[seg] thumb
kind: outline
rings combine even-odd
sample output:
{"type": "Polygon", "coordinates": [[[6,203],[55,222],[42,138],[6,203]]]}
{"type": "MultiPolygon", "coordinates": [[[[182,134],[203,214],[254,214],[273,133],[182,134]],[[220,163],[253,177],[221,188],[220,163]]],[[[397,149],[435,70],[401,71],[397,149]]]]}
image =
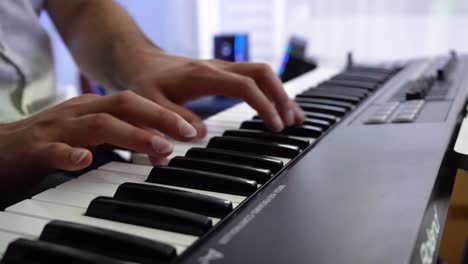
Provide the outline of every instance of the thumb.
{"type": "Polygon", "coordinates": [[[92,154],[89,150],[82,148],[75,148],[63,143],[49,143],[42,146],[37,149],[35,154],[39,163],[44,165],[51,169],[56,169],[72,171],[83,169],[90,165],[92,161],[92,154]]]}

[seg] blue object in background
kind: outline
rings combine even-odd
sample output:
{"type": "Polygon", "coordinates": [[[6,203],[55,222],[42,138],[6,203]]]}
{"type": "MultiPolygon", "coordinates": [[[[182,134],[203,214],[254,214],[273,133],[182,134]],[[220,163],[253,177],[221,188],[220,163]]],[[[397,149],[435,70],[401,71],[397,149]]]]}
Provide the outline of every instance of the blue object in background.
{"type": "Polygon", "coordinates": [[[216,35],[214,38],[214,57],[222,60],[234,62],[242,62],[249,61],[249,43],[247,34],[241,33],[243,34],[226,34],[216,35]]]}

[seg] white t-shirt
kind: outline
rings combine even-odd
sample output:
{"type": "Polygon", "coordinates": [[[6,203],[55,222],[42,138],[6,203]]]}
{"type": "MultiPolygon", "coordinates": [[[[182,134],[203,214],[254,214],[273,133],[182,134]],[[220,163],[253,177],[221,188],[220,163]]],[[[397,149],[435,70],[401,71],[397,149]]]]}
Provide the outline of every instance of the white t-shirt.
{"type": "Polygon", "coordinates": [[[20,119],[40,110],[54,100],[57,93],[51,45],[48,35],[39,23],[38,17],[43,7],[43,0],[0,0],[0,122],[7,122],[20,119]]]}

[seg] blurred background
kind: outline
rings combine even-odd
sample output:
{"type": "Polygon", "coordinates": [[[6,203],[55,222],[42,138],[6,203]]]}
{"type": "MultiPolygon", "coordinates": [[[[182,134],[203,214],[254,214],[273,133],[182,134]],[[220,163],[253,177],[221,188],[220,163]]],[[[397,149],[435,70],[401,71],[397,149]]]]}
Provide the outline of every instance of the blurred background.
{"type": "MultiPolygon", "coordinates": [[[[452,49],[462,52],[468,51],[468,33],[465,32],[468,27],[468,1],[463,0],[281,0],[189,0],[118,0],[130,12],[149,38],[169,53],[198,58],[213,58],[213,38],[216,34],[227,33],[247,33],[249,37],[249,46],[250,60],[269,63],[275,70],[279,69],[290,36],[298,36],[307,41],[306,55],[315,57],[319,65],[342,65],[345,61],[345,56],[348,51],[352,51],[357,61],[377,61],[412,58],[440,54],[452,49]]],[[[46,14],[42,14],[41,21],[52,35],[60,87],[77,87],[77,70],[67,51],[62,44],[46,14]]]]}

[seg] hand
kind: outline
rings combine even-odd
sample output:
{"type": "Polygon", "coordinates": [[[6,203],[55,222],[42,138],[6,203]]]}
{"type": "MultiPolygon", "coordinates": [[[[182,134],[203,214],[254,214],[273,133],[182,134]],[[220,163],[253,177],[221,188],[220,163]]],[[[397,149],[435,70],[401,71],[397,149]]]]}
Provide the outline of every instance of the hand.
{"type": "Polygon", "coordinates": [[[296,103],[289,99],[284,90],[281,82],[268,65],[253,63],[233,63],[217,60],[210,60],[204,61],[168,55],[159,51],[150,49],[131,57],[138,58],[137,62],[125,64],[128,78],[128,88],[145,97],[179,114],[195,127],[198,132],[198,138],[206,135],[206,129],[203,123],[197,115],[181,106],[187,101],[208,95],[222,95],[242,99],[255,109],[273,131],[279,132],[286,126],[303,123],[304,115],[296,103]]]}
{"type": "Polygon", "coordinates": [[[158,131],[181,141],[187,141],[193,139],[196,135],[196,130],[181,117],[173,112],[130,91],[125,91],[110,96],[84,95],[65,102],[46,111],[14,123],[0,125],[0,186],[0,190],[10,190],[25,187],[39,181],[41,177],[54,170],[79,170],[88,166],[92,161],[92,153],[86,148],[102,144],[109,144],[147,154],[154,160],[162,159],[172,152],[172,146],[158,131]]]}

